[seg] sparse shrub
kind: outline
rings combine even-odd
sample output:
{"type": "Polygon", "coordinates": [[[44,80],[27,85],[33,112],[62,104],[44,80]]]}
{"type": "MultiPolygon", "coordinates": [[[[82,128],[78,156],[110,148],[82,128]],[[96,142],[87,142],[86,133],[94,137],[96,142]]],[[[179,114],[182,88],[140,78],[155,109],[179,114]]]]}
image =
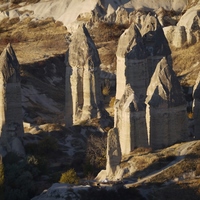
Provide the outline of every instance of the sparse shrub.
{"type": "Polygon", "coordinates": [[[4,174],[4,166],[2,160],[0,162],[0,200],[3,195],[4,183],[4,177],[5,179],[4,174]]]}
{"type": "Polygon", "coordinates": [[[196,170],[195,173],[196,176],[200,176],[200,164],[197,164],[196,170]]]}
{"type": "Polygon", "coordinates": [[[106,85],[106,86],[103,87],[102,93],[104,96],[108,96],[110,93],[110,87],[106,85]]]}
{"type": "Polygon", "coordinates": [[[189,112],[188,114],[188,118],[191,119],[193,119],[193,112],[189,112]]]}
{"type": "Polygon", "coordinates": [[[79,183],[79,178],[76,173],[74,169],[71,169],[63,173],[62,174],[59,182],[62,183],[77,184],[79,183]]]}
{"type": "Polygon", "coordinates": [[[57,141],[54,137],[50,136],[47,136],[45,137],[40,141],[38,145],[40,146],[38,146],[39,150],[38,148],[39,152],[39,155],[48,155],[50,153],[54,152],[58,150],[58,145],[57,141]]]}
{"type": "Polygon", "coordinates": [[[27,200],[31,199],[34,195],[35,191],[35,180],[38,176],[38,171],[35,167],[35,166],[27,162],[27,159],[24,159],[20,158],[20,161],[18,156],[13,153],[8,156],[4,156],[8,158],[4,159],[3,158],[4,168],[4,174],[5,172],[4,178],[5,176],[4,181],[5,195],[4,195],[6,200],[27,200]],[[10,162],[12,157],[15,162],[10,162]]]}
{"type": "Polygon", "coordinates": [[[89,173],[92,173],[94,175],[100,171],[98,170],[104,169],[106,164],[106,136],[90,135],[87,142],[88,142],[87,148],[86,151],[86,159],[85,163],[86,163],[84,167],[86,177],[89,173]]]}
{"type": "Polygon", "coordinates": [[[37,172],[36,171],[37,175],[39,173],[45,174],[47,171],[47,163],[48,163],[45,157],[37,156],[35,156],[31,155],[33,156],[28,156],[27,158],[27,162],[28,164],[33,166],[37,172]]]}
{"type": "Polygon", "coordinates": [[[109,103],[109,107],[114,107],[115,102],[116,98],[115,95],[113,98],[112,96],[109,103]]]}
{"type": "Polygon", "coordinates": [[[31,155],[37,155],[38,153],[38,144],[34,143],[29,143],[25,145],[25,148],[26,154],[31,155]]]}

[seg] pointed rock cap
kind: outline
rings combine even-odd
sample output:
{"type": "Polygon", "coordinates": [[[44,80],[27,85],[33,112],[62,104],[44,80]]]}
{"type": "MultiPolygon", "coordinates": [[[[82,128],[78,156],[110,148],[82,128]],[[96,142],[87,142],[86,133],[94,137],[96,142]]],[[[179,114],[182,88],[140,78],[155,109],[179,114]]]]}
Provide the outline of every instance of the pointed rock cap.
{"type": "Polygon", "coordinates": [[[169,61],[164,57],[158,64],[154,73],[151,79],[149,86],[147,90],[147,96],[146,101],[145,103],[150,105],[151,106],[156,107],[163,106],[168,108],[177,106],[185,104],[185,102],[181,88],[180,84],[172,68],[169,64],[169,61]]]}
{"type": "Polygon", "coordinates": [[[73,33],[71,37],[71,42],[69,46],[69,63],[71,66],[72,67],[76,66],[77,67],[84,67],[87,62],[91,62],[90,64],[94,66],[94,67],[98,67],[100,65],[100,61],[98,52],[96,47],[88,31],[85,26],[86,25],[80,25],[76,31],[76,32],[73,33]]]}
{"type": "Polygon", "coordinates": [[[4,82],[7,82],[10,77],[15,73],[19,79],[19,64],[17,58],[13,49],[11,45],[12,44],[8,44],[6,48],[5,48],[0,56],[0,70],[3,76],[4,82]]]}
{"type": "Polygon", "coordinates": [[[133,59],[141,59],[145,57],[146,55],[146,50],[142,40],[140,32],[136,25],[133,23],[132,23],[129,28],[124,31],[119,40],[116,55],[120,57],[126,57],[133,59]]]}
{"type": "Polygon", "coordinates": [[[193,98],[196,99],[200,99],[200,71],[199,73],[195,83],[193,90],[193,98]]]}
{"type": "Polygon", "coordinates": [[[127,110],[130,106],[131,111],[139,111],[143,110],[143,106],[142,105],[139,101],[138,97],[135,94],[130,85],[131,84],[127,84],[125,88],[124,94],[123,95],[118,104],[120,108],[127,110]]]}
{"type": "Polygon", "coordinates": [[[150,47],[154,49],[153,50],[152,55],[158,55],[167,56],[171,54],[171,51],[169,47],[168,42],[164,34],[162,27],[157,18],[158,17],[152,16],[149,14],[148,14],[145,19],[144,22],[140,31],[144,41],[144,43],[147,47],[148,50],[148,46],[152,46],[150,47]]]}

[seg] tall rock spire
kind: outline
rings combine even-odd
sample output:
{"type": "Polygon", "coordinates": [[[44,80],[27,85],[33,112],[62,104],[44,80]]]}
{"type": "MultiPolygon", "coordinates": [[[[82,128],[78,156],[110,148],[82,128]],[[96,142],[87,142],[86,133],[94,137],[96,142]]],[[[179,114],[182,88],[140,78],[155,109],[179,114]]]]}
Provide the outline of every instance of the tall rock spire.
{"type": "Polygon", "coordinates": [[[187,136],[187,119],[186,104],[181,88],[180,84],[170,64],[165,57],[158,63],[158,64],[154,73],[151,79],[150,85],[147,90],[146,107],[146,121],[147,127],[148,143],[151,147],[156,148],[160,148],[174,144],[176,142],[185,140],[187,136]]]}
{"type": "Polygon", "coordinates": [[[67,66],[66,82],[66,123],[73,114],[73,124],[77,124],[81,121],[85,121],[93,118],[100,117],[102,103],[101,100],[101,94],[99,77],[100,69],[99,67],[100,63],[98,52],[94,43],[87,30],[84,25],[78,28],[76,32],[72,35],[71,40],[67,54],[66,59],[66,68],[67,66]],[[70,107],[74,108],[70,112],[70,107]],[[67,91],[71,91],[71,94],[67,91]]]}
{"type": "Polygon", "coordinates": [[[200,122],[199,124],[200,120],[200,73],[199,73],[195,84],[193,90],[193,109],[194,125],[194,134],[196,139],[200,139],[200,122]]]}
{"type": "Polygon", "coordinates": [[[24,133],[23,126],[22,108],[21,97],[21,87],[20,83],[19,64],[12,46],[9,43],[0,56],[0,92],[1,94],[0,101],[0,144],[5,148],[7,152],[12,151],[18,154],[23,155],[25,154],[23,146],[20,137],[22,137],[24,133]]]}
{"type": "Polygon", "coordinates": [[[22,114],[21,93],[20,79],[19,70],[19,64],[13,49],[11,45],[9,43],[2,53],[0,57],[0,82],[1,82],[0,86],[1,96],[0,100],[1,118],[0,124],[1,130],[1,135],[2,137],[6,137],[10,134],[14,134],[17,136],[23,136],[22,114]]]}

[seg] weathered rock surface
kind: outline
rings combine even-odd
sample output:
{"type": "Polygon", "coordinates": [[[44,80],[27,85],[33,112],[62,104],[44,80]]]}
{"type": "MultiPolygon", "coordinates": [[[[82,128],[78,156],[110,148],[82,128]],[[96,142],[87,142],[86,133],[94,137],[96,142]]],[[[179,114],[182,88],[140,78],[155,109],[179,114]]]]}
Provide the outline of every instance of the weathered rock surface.
{"type": "Polygon", "coordinates": [[[100,61],[99,56],[96,48],[85,26],[80,26],[76,32],[72,36],[72,41],[69,46],[69,49],[66,56],[66,125],[68,124],[68,120],[70,121],[71,116],[73,115],[73,123],[75,124],[81,121],[86,121],[92,118],[99,118],[101,115],[102,103],[101,99],[100,82],[100,67],[99,69],[100,61]]]}
{"type": "Polygon", "coordinates": [[[19,64],[13,49],[9,43],[8,46],[5,48],[0,57],[0,77],[1,85],[0,89],[1,93],[0,105],[1,113],[0,127],[1,141],[2,145],[6,147],[7,151],[16,151],[20,154],[24,154],[23,148],[18,138],[22,137],[24,133],[23,128],[22,110],[21,97],[21,90],[19,70],[19,64]]]}
{"type": "Polygon", "coordinates": [[[187,34],[184,26],[167,26],[169,27],[164,27],[163,29],[166,37],[169,43],[171,43],[174,47],[181,48],[185,43],[186,45],[187,39],[187,34]]]}
{"type": "Polygon", "coordinates": [[[193,104],[193,110],[194,126],[194,134],[195,138],[200,139],[200,122],[199,124],[200,120],[200,73],[199,73],[195,84],[193,90],[193,99],[194,97],[193,104]]]}
{"type": "Polygon", "coordinates": [[[153,16],[147,15],[144,21],[140,31],[134,23],[123,33],[119,40],[116,56],[117,56],[117,86],[116,99],[120,99],[124,92],[126,84],[130,84],[136,95],[142,103],[144,102],[146,91],[152,75],[158,62],[162,59],[163,56],[166,56],[171,54],[167,41],[165,37],[161,26],[158,20],[153,16]]]}
{"type": "Polygon", "coordinates": [[[148,139],[148,144],[153,148],[160,148],[174,144],[176,142],[185,140],[187,136],[187,120],[186,103],[184,99],[183,94],[181,90],[180,84],[175,74],[172,69],[172,67],[167,58],[163,58],[158,64],[154,73],[151,79],[150,85],[147,90],[147,94],[146,103],[147,104],[146,111],[146,119],[148,139]]]}
{"type": "Polygon", "coordinates": [[[137,97],[129,84],[127,84],[124,93],[122,97],[119,101],[116,102],[115,109],[115,127],[117,127],[118,131],[121,151],[123,155],[129,153],[134,150],[135,147],[147,147],[147,134],[146,130],[145,113],[144,111],[145,109],[144,105],[140,103],[138,98],[137,97]]]}
{"type": "Polygon", "coordinates": [[[167,39],[173,46],[179,48],[183,46],[185,44],[191,45],[194,44],[200,40],[200,14],[199,10],[200,6],[200,3],[197,4],[197,5],[187,10],[183,16],[180,19],[176,25],[177,26],[164,27],[164,31],[167,39]]]}
{"type": "Polygon", "coordinates": [[[116,10],[116,19],[115,23],[118,24],[128,24],[129,20],[129,13],[128,12],[125,8],[121,7],[117,7],[119,8],[116,10]]]}
{"type": "MultiPolygon", "coordinates": [[[[120,38],[116,55],[117,55],[117,91],[115,107],[114,125],[114,129],[110,130],[110,134],[108,136],[108,141],[110,141],[113,134],[119,137],[118,140],[120,145],[112,146],[111,150],[116,149],[115,152],[121,152],[121,156],[128,154],[137,147],[151,147],[156,149],[171,145],[176,142],[186,139],[187,135],[187,121],[186,104],[184,100],[180,85],[176,76],[172,69],[171,52],[161,26],[157,18],[151,15],[147,15],[140,30],[134,23],[124,32],[120,38]]],[[[107,166],[106,171],[99,174],[98,178],[103,177],[106,173],[110,172],[110,174],[122,173],[117,164],[119,157],[114,156],[113,151],[108,151],[107,158],[107,166]]]]}

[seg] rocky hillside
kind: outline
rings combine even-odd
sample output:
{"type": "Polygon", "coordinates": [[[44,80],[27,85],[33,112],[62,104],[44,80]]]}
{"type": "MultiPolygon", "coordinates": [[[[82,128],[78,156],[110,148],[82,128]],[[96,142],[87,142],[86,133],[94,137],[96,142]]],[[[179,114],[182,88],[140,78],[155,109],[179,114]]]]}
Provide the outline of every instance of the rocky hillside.
{"type": "MultiPolygon", "coordinates": [[[[123,126],[126,122],[127,106],[122,113],[121,108],[130,104],[129,111],[130,119],[134,118],[131,112],[137,110],[143,111],[144,107],[146,91],[138,89],[142,84],[140,72],[130,68],[124,79],[120,70],[124,67],[137,63],[142,66],[139,60],[154,56],[145,63],[146,67],[152,67],[159,60],[158,56],[168,56],[166,67],[160,64],[160,71],[153,74],[149,68],[144,72],[149,74],[145,87],[151,84],[148,90],[149,105],[151,106],[153,97],[159,97],[159,108],[166,107],[177,102],[177,95],[169,100],[171,94],[178,94],[181,90],[179,86],[175,87],[170,83],[171,78],[177,76],[180,83],[184,88],[187,105],[182,101],[184,113],[187,106],[189,119],[182,120],[183,115],[181,113],[179,120],[170,120],[171,124],[175,123],[173,130],[187,132],[187,125],[184,120],[189,121],[187,140],[194,140],[194,125],[199,123],[193,120],[192,105],[192,87],[198,88],[197,78],[200,70],[199,54],[200,50],[200,0],[168,0],[155,0],[151,1],[139,0],[92,0],[27,0],[12,0],[8,1],[0,0],[0,53],[10,42],[14,50],[20,66],[23,120],[25,135],[22,139],[27,155],[31,156],[22,161],[18,158],[13,159],[19,164],[18,171],[26,165],[26,173],[22,178],[26,177],[36,187],[28,188],[28,197],[18,195],[16,199],[29,199],[51,186],[52,183],[59,181],[59,177],[66,169],[75,168],[82,180],[94,179],[98,172],[106,167],[106,138],[108,131],[115,126],[129,134],[127,126],[123,126]],[[81,63],[84,70],[78,70],[79,76],[75,72],[73,75],[79,82],[72,83],[74,104],[69,104],[68,108],[75,108],[76,112],[74,116],[84,119],[89,116],[94,119],[82,120],[78,126],[71,126],[68,120],[72,113],[67,116],[65,112],[66,106],[66,66],[70,65],[73,70],[80,64],[82,58],[81,63]],[[113,125],[116,90],[118,90],[118,111],[113,125]],[[88,104],[83,108],[77,104],[82,102],[82,93],[85,98],[89,93],[91,98],[87,98],[88,104]],[[100,115],[99,95],[102,99],[105,107],[104,115],[100,115]],[[130,82],[131,87],[136,85],[136,92],[126,87],[125,78],[130,82]],[[163,34],[164,40],[157,32],[157,28],[163,34]],[[82,73],[87,70],[93,73],[84,75],[82,73]],[[161,69],[170,67],[171,68],[163,73],[161,69]],[[129,75],[134,72],[136,74],[134,79],[129,75]],[[136,97],[141,91],[140,100],[136,97]],[[106,116],[103,125],[100,121],[106,116]],[[178,121],[185,122],[181,127],[178,121]],[[79,30],[85,26],[83,33],[79,30]],[[91,55],[96,59],[88,59],[91,55]],[[120,120],[120,128],[116,125],[120,120]],[[41,159],[45,159],[45,163],[41,163],[41,159]],[[152,20],[151,26],[148,19],[152,20]],[[86,91],[83,84],[87,85],[86,91]],[[90,109],[92,114],[87,114],[90,109]],[[45,143],[51,145],[46,147],[45,143]],[[84,63],[88,60],[88,65],[84,63]],[[52,155],[48,153],[52,150],[52,155]],[[170,95],[166,94],[169,90],[170,95]]],[[[179,143],[165,149],[156,151],[149,148],[138,148],[138,143],[127,151],[127,146],[124,142],[125,155],[121,155],[117,168],[117,176],[123,179],[121,195],[127,192],[127,198],[133,194],[140,199],[176,199],[176,195],[181,193],[184,199],[198,199],[200,195],[199,186],[199,140],[188,143],[179,143]],[[158,192],[157,188],[161,188],[158,192]]],[[[72,194],[67,184],[64,189],[59,185],[54,185],[51,189],[34,199],[56,198],[63,199],[72,194]]],[[[92,181],[84,187],[78,189],[74,187],[74,191],[83,190],[79,193],[73,192],[74,198],[81,195],[88,196],[83,192],[89,188],[91,193],[97,186],[105,188],[101,184],[96,186],[92,181]]],[[[5,160],[7,170],[16,167],[9,159],[10,154],[5,160]]],[[[161,116],[159,130],[163,129],[162,122],[162,113],[158,112],[158,116],[161,116]]],[[[138,142],[147,144],[147,139],[139,137],[138,142]]],[[[166,144],[171,145],[178,140],[170,139],[166,144]]],[[[24,187],[16,182],[16,191],[24,187]]],[[[149,126],[155,127],[149,117],[149,126]]],[[[195,101],[197,106],[199,98],[197,93],[195,101]]],[[[12,199],[12,196],[4,196],[8,199],[12,199]]],[[[157,138],[159,148],[162,146],[157,138]]],[[[165,124],[170,124],[167,118],[165,124]]],[[[171,134],[166,133],[166,139],[171,134]]],[[[104,199],[109,198],[105,193],[104,199]]],[[[141,125],[137,130],[141,132],[141,125]]],[[[116,157],[116,150],[112,153],[116,157]]],[[[138,113],[133,115],[138,117],[138,113]]],[[[3,147],[0,152],[4,152],[3,147]]]]}

